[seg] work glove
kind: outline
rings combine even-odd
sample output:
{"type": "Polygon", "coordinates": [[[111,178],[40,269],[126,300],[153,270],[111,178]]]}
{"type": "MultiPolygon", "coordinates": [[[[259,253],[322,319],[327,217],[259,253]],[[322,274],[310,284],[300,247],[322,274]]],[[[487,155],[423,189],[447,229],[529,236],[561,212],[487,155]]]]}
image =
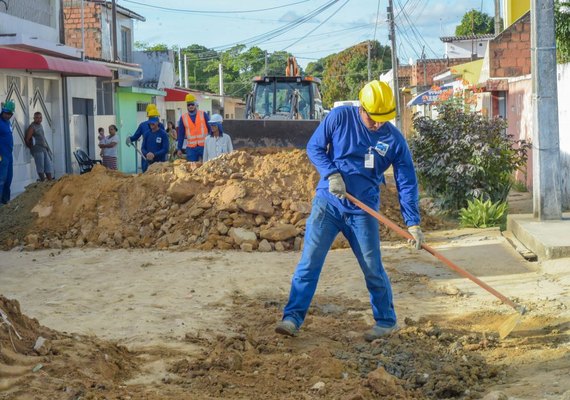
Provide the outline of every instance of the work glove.
{"type": "Polygon", "coordinates": [[[419,225],[416,225],[408,227],[408,232],[412,235],[413,239],[408,239],[408,243],[415,247],[415,249],[420,250],[425,240],[424,235],[419,225]]]}
{"type": "Polygon", "coordinates": [[[346,189],[345,184],[342,177],[340,173],[334,173],[328,177],[329,185],[329,192],[336,197],[340,199],[344,199],[346,195],[346,189]]]}
{"type": "Polygon", "coordinates": [[[130,136],[127,136],[126,141],[126,145],[129,146],[132,144],[132,141],[130,136]]]}

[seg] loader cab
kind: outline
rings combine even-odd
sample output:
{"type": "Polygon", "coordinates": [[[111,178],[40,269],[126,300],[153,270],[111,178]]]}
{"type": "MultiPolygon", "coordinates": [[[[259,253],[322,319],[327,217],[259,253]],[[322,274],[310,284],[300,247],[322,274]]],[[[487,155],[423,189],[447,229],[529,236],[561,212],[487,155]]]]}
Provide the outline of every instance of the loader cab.
{"type": "Polygon", "coordinates": [[[248,96],[247,103],[247,119],[288,119],[321,120],[323,116],[323,111],[321,95],[319,90],[320,82],[317,78],[307,77],[257,77],[253,79],[253,92],[248,96]]]}

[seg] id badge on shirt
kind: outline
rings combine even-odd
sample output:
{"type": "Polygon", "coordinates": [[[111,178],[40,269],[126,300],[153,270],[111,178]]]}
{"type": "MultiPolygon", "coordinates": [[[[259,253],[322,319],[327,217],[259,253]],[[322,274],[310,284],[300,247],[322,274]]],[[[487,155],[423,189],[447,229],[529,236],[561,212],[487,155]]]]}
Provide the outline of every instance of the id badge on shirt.
{"type": "Polygon", "coordinates": [[[374,154],[370,153],[366,154],[365,153],[364,166],[365,168],[369,169],[373,169],[374,167],[374,154]]]}

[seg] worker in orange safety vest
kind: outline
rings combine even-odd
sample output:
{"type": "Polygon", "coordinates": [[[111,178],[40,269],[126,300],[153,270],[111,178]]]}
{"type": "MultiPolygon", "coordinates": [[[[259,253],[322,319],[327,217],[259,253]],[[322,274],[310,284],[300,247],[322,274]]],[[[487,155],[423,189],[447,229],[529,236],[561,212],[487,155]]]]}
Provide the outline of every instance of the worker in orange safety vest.
{"type": "Polygon", "coordinates": [[[184,140],[186,140],[186,156],[187,160],[192,162],[201,161],[203,157],[205,137],[210,133],[210,128],[208,124],[209,118],[205,112],[197,109],[198,105],[196,101],[196,97],[192,94],[188,93],[185,98],[187,106],[188,113],[184,113],[180,118],[178,125],[178,156],[181,157],[184,140]]]}

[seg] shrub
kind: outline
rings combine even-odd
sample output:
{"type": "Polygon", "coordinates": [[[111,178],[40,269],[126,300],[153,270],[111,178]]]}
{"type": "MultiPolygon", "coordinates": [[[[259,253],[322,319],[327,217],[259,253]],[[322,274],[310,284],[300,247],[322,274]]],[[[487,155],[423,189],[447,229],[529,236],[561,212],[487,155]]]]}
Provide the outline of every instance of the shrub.
{"type": "Polygon", "coordinates": [[[508,204],[500,201],[493,203],[489,200],[484,201],[479,198],[472,200],[467,200],[468,205],[467,208],[462,208],[459,213],[460,217],[460,223],[462,227],[467,227],[484,228],[498,226],[503,227],[506,219],[508,204]]]}
{"type": "Polygon", "coordinates": [[[415,117],[413,123],[415,134],[409,143],[416,163],[416,169],[420,183],[425,191],[437,200],[438,205],[443,209],[455,213],[467,204],[467,200],[478,198],[490,199],[492,203],[505,201],[512,184],[512,173],[526,164],[527,154],[530,144],[523,140],[515,141],[511,135],[506,135],[506,121],[499,118],[489,120],[477,113],[470,113],[455,102],[447,102],[439,106],[439,115],[437,119],[420,116],[415,117]]]}

